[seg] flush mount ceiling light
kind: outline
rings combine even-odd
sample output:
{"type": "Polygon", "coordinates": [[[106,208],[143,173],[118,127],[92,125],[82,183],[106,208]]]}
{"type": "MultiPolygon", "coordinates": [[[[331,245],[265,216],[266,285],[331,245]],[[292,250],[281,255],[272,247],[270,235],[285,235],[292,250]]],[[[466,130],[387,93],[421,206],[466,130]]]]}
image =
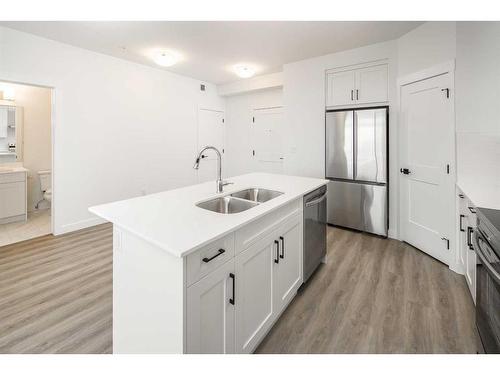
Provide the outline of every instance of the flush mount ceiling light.
{"type": "Polygon", "coordinates": [[[255,73],[255,69],[249,66],[239,64],[234,66],[234,70],[237,75],[241,78],[247,78],[252,77],[255,73]]]}
{"type": "Polygon", "coordinates": [[[157,51],[153,57],[154,62],[157,64],[161,66],[168,67],[173,65],[177,63],[180,59],[180,58],[178,54],[171,51],[167,51],[163,50],[165,51],[157,51]]]}

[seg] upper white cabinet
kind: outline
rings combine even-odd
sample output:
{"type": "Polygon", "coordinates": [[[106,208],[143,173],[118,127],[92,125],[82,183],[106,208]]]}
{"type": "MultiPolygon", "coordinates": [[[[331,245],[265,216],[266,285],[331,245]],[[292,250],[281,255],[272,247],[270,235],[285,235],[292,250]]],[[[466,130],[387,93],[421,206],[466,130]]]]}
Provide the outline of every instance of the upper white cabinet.
{"type": "Polygon", "coordinates": [[[384,63],[350,70],[334,71],[327,72],[326,84],[327,86],[326,107],[343,106],[353,104],[362,104],[386,102],[388,99],[388,65],[384,63]]]}
{"type": "Polygon", "coordinates": [[[355,101],[356,71],[344,71],[346,72],[331,73],[327,74],[327,106],[341,105],[345,105],[353,103],[355,101]]]}

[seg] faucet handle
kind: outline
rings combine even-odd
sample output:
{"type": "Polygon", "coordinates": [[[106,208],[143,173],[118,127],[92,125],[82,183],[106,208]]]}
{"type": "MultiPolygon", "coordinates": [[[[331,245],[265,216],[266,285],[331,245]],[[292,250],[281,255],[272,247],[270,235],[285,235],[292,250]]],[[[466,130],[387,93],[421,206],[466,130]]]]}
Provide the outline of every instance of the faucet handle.
{"type": "Polygon", "coordinates": [[[230,182],[226,181],[223,180],[221,184],[223,186],[234,184],[234,182],[230,182]]]}

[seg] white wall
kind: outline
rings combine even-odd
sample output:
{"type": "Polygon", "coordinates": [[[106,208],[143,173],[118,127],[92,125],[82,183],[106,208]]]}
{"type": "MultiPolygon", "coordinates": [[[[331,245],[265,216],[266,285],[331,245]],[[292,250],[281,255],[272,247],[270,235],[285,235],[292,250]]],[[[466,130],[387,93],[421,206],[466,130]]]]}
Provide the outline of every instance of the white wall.
{"type": "Polygon", "coordinates": [[[254,158],[252,157],[251,132],[253,109],[281,106],[283,105],[283,91],[280,87],[276,89],[270,89],[239,95],[228,97],[226,99],[226,151],[224,166],[224,174],[227,176],[234,176],[254,171],[254,158]]]}
{"type": "Polygon", "coordinates": [[[426,22],[398,39],[397,43],[398,53],[398,76],[402,76],[419,71],[444,62],[454,59],[456,54],[456,22],[426,22]]]}
{"type": "Polygon", "coordinates": [[[139,195],[143,191],[148,193],[177,187],[194,183],[196,179],[192,164],[196,149],[196,135],[197,113],[199,106],[224,108],[224,101],[217,95],[215,86],[208,83],[206,92],[199,91],[200,81],[81,49],[5,28],[0,27],[0,80],[55,87],[54,114],[54,201],[55,233],[61,233],[101,222],[87,211],[88,206],[139,195]]]}
{"type": "Polygon", "coordinates": [[[390,107],[389,122],[390,161],[389,170],[389,205],[390,235],[395,236],[397,232],[397,157],[397,125],[395,84],[397,68],[397,53],[395,41],[389,41],[338,53],[332,54],[284,65],[284,96],[286,133],[285,164],[285,173],[289,174],[324,178],[325,164],[325,71],[328,69],[384,59],[389,59],[389,103],[390,107]]]}
{"type": "Polygon", "coordinates": [[[500,51],[500,22],[457,22],[456,98],[457,155],[458,169],[458,182],[461,188],[467,193],[469,189],[477,193],[481,202],[474,202],[478,204],[496,206],[500,204],[498,193],[500,189],[500,51]]]}
{"type": "MultiPolygon", "coordinates": [[[[28,170],[28,187],[27,189],[28,211],[33,211],[37,202],[42,199],[42,194],[40,186],[40,181],[37,172],[41,170],[49,170],[52,168],[51,127],[51,89],[33,86],[10,84],[2,83],[2,86],[7,87],[15,91],[15,105],[22,107],[23,114],[22,135],[23,133],[22,163],[28,170]]],[[[47,202],[41,203],[40,208],[46,208],[50,207],[47,202]]]]}

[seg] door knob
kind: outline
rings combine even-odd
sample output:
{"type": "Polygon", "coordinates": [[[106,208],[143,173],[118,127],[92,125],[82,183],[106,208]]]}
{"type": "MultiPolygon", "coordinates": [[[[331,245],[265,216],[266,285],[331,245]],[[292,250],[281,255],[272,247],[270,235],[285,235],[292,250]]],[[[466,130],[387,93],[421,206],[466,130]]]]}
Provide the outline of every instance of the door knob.
{"type": "Polygon", "coordinates": [[[401,173],[407,175],[411,173],[409,169],[407,168],[401,168],[400,171],[401,173]]]}

